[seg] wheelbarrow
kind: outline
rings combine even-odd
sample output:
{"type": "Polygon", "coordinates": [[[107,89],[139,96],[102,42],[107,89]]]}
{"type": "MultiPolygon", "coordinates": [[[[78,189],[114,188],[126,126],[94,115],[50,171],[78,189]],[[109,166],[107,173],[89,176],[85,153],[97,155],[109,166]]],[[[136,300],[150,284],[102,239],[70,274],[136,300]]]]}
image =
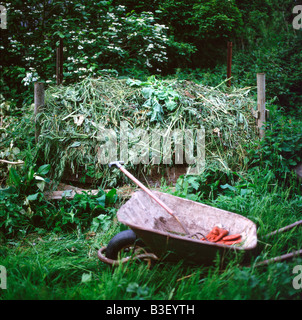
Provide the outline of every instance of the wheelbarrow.
{"type": "MultiPolygon", "coordinates": [[[[134,180],[144,191],[136,191],[132,196],[117,212],[118,221],[130,228],[115,235],[109,242],[107,246],[98,250],[98,257],[102,262],[114,266],[131,260],[144,259],[161,260],[175,262],[182,260],[191,264],[203,265],[208,266],[214,264],[218,254],[224,260],[231,255],[242,255],[242,262],[247,263],[257,252],[257,228],[254,222],[244,216],[201,203],[156,191],[151,192],[143,186],[134,180]],[[211,231],[215,225],[228,230],[229,234],[241,234],[241,240],[240,244],[229,245],[200,240],[211,231]],[[126,248],[135,250],[131,255],[118,260],[119,253],[126,248]],[[167,207],[170,211],[167,215],[167,207]]],[[[276,233],[285,231],[302,224],[302,219],[293,224],[271,233],[267,237],[276,233]]],[[[298,255],[302,255],[302,249],[290,254],[276,258],[276,260],[288,259],[298,255]]],[[[122,166],[118,167],[132,179],[133,177],[122,166]]]]}

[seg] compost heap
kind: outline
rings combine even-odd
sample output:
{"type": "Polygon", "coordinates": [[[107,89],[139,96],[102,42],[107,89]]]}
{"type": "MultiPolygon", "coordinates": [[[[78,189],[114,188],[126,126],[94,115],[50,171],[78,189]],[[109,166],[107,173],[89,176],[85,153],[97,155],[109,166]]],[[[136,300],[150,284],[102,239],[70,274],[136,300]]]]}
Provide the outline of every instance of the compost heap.
{"type": "MultiPolygon", "coordinates": [[[[205,159],[207,168],[214,167],[223,170],[236,170],[243,162],[245,155],[243,147],[250,140],[257,139],[255,120],[251,110],[256,108],[256,102],[249,96],[250,88],[221,90],[219,86],[215,88],[201,85],[191,81],[179,80],[158,80],[154,76],[143,82],[138,80],[113,78],[107,76],[96,79],[88,78],[74,85],[49,87],[46,91],[44,111],[37,116],[37,121],[40,125],[39,148],[39,157],[46,163],[51,164],[54,179],[60,180],[64,174],[77,173],[83,174],[106,182],[106,187],[115,187],[118,182],[119,174],[118,170],[109,170],[107,163],[101,163],[98,155],[105,141],[100,141],[99,135],[102,130],[111,129],[115,131],[117,136],[116,145],[120,143],[123,135],[127,133],[129,156],[129,161],[126,166],[129,169],[144,170],[148,175],[148,169],[153,165],[151,160],[143,165],[134,163],[131,159],[131,149],[141,138],[131,134],[131,130],[137,129],[152,130],[199,129],[203,127],[205,131],[205,159]],[[120,127],[121,122],[127,122],[129,133],[121,132],[120,127]]],[[[112,160],[121,160],[120,155],[116,154],[117,158],[112,160]]],[[[173,167],[173,156],[170,163],[173,167]]]]}

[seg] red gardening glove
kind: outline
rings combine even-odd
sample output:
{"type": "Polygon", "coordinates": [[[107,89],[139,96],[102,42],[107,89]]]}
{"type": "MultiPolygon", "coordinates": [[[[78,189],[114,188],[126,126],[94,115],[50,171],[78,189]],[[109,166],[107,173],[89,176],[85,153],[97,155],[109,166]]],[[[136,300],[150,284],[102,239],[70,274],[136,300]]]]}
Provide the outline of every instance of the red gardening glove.
{"type": "Polygon", "coordinates": [[[212,242],[216,242],[220,240],[224,237],[227,236],[228,232],[227,230],[220,228],[216,226],[215,226],[206,237],[207,238],[203,238],[200,240],[207,240],[212,242]]]}
{"type": "Polygon", "coordinates": [[[223,237],[221,241],[220,241],[216,243],[230,245],[236,244],[242,242],[242,238],[240,234],[235,234],[231,235],[223,237]]]}

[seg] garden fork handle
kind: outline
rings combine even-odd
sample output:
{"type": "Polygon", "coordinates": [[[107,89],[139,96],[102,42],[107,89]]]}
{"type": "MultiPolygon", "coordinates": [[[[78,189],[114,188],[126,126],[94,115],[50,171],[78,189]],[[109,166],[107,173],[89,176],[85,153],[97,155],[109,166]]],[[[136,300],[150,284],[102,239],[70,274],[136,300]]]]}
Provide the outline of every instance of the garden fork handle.
{"type": "Polygon", "coordinates": [[[163,202],[154,194],[138,180],[127,170],[122,166],[125,163],[121,161],[114,161],[109,164],[109,168],[110,167],[113,165],[115,165],[129,178],[144,191],[151,197],[161,206],[172,216],[176,219],[186,233],[187,234],[189,235],[189,231],[188,230],[179,220],[174,214],[172,209],[170,208],[163,202]]]}

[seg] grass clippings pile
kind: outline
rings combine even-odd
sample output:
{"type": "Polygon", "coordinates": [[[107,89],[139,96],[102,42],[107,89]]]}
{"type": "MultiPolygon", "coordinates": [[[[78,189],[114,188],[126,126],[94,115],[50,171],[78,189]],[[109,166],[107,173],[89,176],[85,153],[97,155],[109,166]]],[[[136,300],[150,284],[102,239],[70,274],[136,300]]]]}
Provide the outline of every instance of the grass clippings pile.
{"type": "MultiPolygon", "coordinates": [[[[133,149],[137,151],[137,146],[142,143],[140,135],[133,134],[141,129],[148,131],[157,129],[168,133],[178,129],[183,131],[189,129],[194,130],[204,128],[205,136],[205,156],[206,166],[226,170],[234,170],[240,168],[243,164],[245,156],[244,145],[253,139],[257,139],[257,133],[254,118],[251,111],[256,105],[255,101],[249,96],[250,88],[221,91],[219,86],[215,88],[204,86],[191,81],[167,80],[158,80],[153,76],[144,82],[138,80],[103,77],[96,79],[88,78],[77,84],[66,86],[51,87],[46,90],[45,109],[38,115],[37,120],[40,125],[39,148],[39,155],[43,162],[51,164],[54,178],[59,180],[67,173],[80,173],[98,180],[110,187],[115,187],[118,180],[114,173],[109,171],[106,164],[100,162],[100,151],[106,142],[100,138],[100,134],[107,129],[111,129],[117,134],[115,144],[119,147],[122,137],[128,136],[128,169],[147,170],[152,164],[152,150],[148,149],[147,161],[143,166],[132,161],[133,149]],[[127,123],[128,132],[121,132],[121,126],[122,122],[127,123]]],[[[171,156],[171,166],[173,166],[173,143],[171,156]]],[[[162,161],[166,151],[160,150],[162,161]]],[[[116,158],[122,160],[118,152],[116,158]]],[[[161,161],[160,167],[165,162],[161,161]]]]}

